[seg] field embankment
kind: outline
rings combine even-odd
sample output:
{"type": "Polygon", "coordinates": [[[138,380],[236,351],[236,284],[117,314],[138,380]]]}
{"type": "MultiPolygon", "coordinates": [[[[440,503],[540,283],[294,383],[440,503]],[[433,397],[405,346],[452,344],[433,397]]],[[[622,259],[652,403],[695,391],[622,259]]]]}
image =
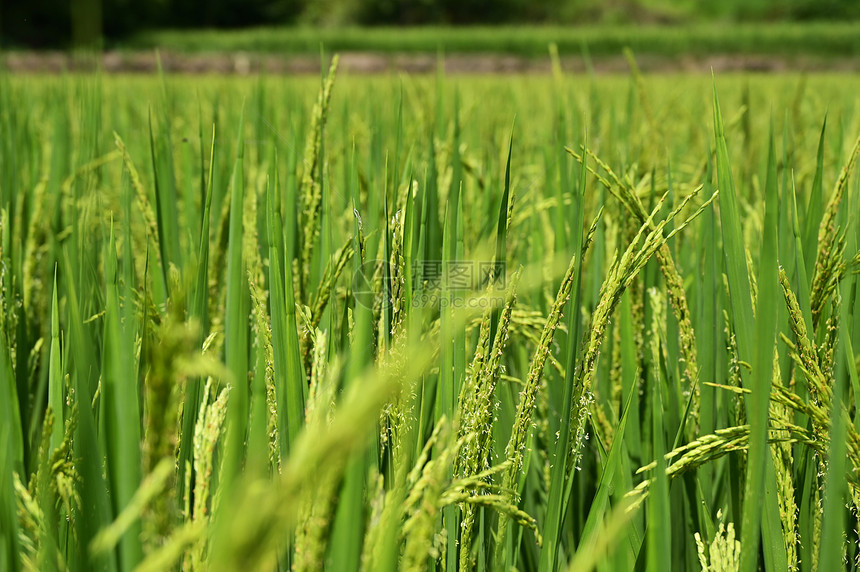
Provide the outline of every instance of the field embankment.
{"type": "Polygon", "coordinates": [[[646,72],[813,71],[856,72],[860,67],[860,23],[837,23],[719,24],[680,26],[627,26],[557,27],[547,26],[447,28],[439,27],[396,28],[257,28],[241,30],[167,30],[146,32],[109,46],[103,54],[82,60],[64,52],[12,51],[6,55],[6,67],[15,72],[56,72],[98,67],[107,72],[157,72],[159,52],[163,70],[179,73],[292,74],[320,73],[320,51],[342,54],[341,70],[348,73],[435,72],[443,59],[446,73],[547,73],[551,67],[547,52],[550,45],[556,45],[562,68],[575,72],[617,73],[629,70],[624,53],[628,48],[635,56],[641,69],[646,72]]]}

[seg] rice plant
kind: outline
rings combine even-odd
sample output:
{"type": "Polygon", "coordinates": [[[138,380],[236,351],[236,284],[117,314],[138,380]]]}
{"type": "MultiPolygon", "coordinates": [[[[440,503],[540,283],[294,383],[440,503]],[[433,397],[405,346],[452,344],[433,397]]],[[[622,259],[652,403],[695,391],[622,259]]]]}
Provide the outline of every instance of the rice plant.
{"type": "Polygon", "coordinates": [[[860,339],[857,276],[860,271],[857,78],[837,76],[651,77],[640,75],[631,54],[631,77],[480,77],[338,77],[336,56],[323,78],[108,77],[99,74],[0,78],[0,570],[34,570],[833,570],[860,566],[860,360],[851,339],[860,339]]]}

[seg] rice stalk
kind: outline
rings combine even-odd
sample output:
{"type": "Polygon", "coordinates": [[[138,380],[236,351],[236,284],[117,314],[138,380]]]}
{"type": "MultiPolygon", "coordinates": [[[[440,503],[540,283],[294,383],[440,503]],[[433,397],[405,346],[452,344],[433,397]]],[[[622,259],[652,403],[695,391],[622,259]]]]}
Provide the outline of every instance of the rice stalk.
{"type": "Polygon", "coordinates": [[[428,558],[436,561],[444,552],[436,528],[442,505],[440,498],[448,483],[447,478],[448,468],[458,454],[463,440],[453,442],[450,422],[444,416],[435,426],[407,479],[408,494],[403,503],[403,511],[405,518],[401,533],[405,540],[400,566],[400,570],[419,572],[427,569],[428,558]],[[431,450],[438,448],[438,453],[431,457],[431,450]]]}
{"type": "Polygon", "coordinates": [[[727,526],[721,517],[722,512],[718,511],[719,527],[710,545],[706,548],[698,531],[694,535],[698,552],[698,556],[702,572],[737,572],[740,568],[741,543],[736,537],[734,525],[731,521],[727,526]]]}
{"type": "MultiPolygon", "coordinates": [[[[776,474],[777,490],[781,524],[789,570],[794,571],[798,569],[798,561],[797,546],[799,542],[799,537],[797,531],[797,516],[799,511],[795,501],[795,488],[793,476],[794,462],[791,446],[785,443],[771,443],[770,450],[776,474]]],[[[793,417],[789,408],[783,403],[771,401],[769,407],[769,416],[776,426],[785,426],[791,424],[793,417]]],[[[773,363],[773,373],[774,385],[781,385],[780,378],[779,359],[775,352],[773,363]]]]}
{"type": "MultiPolygon", "coordinates": [[[[681,275],[668,246],[663,245],[655,253],[662,273],[666,282],[666,287],[678,325],[684,364],[684,370],[690,390],[694,394],[692,415],[694,419],[698,418],[699,387],[698,380],[698,362],[696,338],[691,319],[692,315],[689,306],[681,275]]],[[[627,210],[643,225],[648,218],[648,214],[640,198],[629,184],[623,182],[614,171],[593,152],[587,148],[584,153],[591,156],[599,167],[607,172],[612,182],[604,178],[595,170],[587,166],[584,156],[568,148],[566,150],[594,175],[599,182],[616,197],[627,210]]]]}
{"type": "MultiPolygon", "coordinates": [[[[114,133],[115,143],[121,157],[124,165],[129,174],[131,183],[136,193],[136,198],[147,229],[147,234],[154,242],[156,252],[161,252],[158,246],[158,236],[159,238],[157,218],[149,201],[147,193],[132,159],[121,137],[116,133],[114,133]]],[[[86,172],[98,167],[103,163],[97,163],[88,168],[86,172]]],[[[104,163],[109,159],[106,157],[104,163]]]]}
{"type": "MultiPolygon", "coordinates": [[[[550,353],[553,337],[561,319],[563,310],[568,301],[573,282],[574,262],[573,257],[565,275],[560,284],[557,296],[545,323],[544,329],[531,362],[524,387],[520,393],[515,420],[509,441],[505,449],[505,455],[510,464],[503,477],[502,488],[514,491],[518,490],[519,476],[523,467],[523,454],[532,432],[536,401],[541,384],[545,365],[550,353]]],[[[503,539],[508,525],[505,519],[500,519],[498,529],[498,537],[503,539]]],[[[517,501],[515,496],[511,501],[517,501]]]]}
{"type": "MultiPolygon", "coordinates": [[[[486,356],[477,351],[468,376],[461,389],[459,416],[459,435],[467,438],[454,466],[454,474],[461,478],[470,478],[489,467],[488,456],[490,452],[496,387],[505,346],[508,340],[508,328],[511,312],[516,300],[516,293],[521,269],[512,275],[504,306],[500,315],[495,337],[486,356]]],[[[461,551],[460,556],[460,570],[468,570],[473,568],[470,555],[476,505],[477,501],[462,504],[463,512],[460,534],[461,551]]],[[[486,331],[486,342],[489,343],[489,322],[482,326],[482,340],[486,331]]]]}
{"type": "Polygon", "coordinates": [[[299,263],[303,271],[300,275],[297,299],[310,303],[309,287],[308,280],[313,246],[319,232],[322,198],[321,182],[317,175],[321,157],[322,142],[338,63],[338,56],[334,55],[328,73],[321,88],[317,102],[314,108],[305,147],[299,197],[301,202],[301,248],[299,263]]]}
{"type": "Polygon", "coordinates": [[[837,218],[846,187],[860,150],[860,136],[849,154],[847,162],[843,167],[835,184],[833,192],[823,214],[818,233],[818,248],[812,282],[811,293],[811,302],[813,321],[813,326],[817,328],[823,309],[824,302],[834,290],[836,277],[842,264],[842,251],[844,247],[844,239],[840,240],[840,234],[837,224],[837,218]]]}
{"type": "MultiPolygon", "coordinates": [[[[223,432],[223,428],[227,415],[227,405],[230,390],[226,387],[217,392],[217,397],[210,403],[214,391],[212,378],[208,378],[203,391],[203,400],[200,407],[194,434],[193,466],[195,477],[193,493],[193,503],[190,514],[186,514],[186,522],[195,525],[201,533],[206,529],[215,510],[213,494],[215,492],[213,476],[219,472],[220,461],[215,455],[215,451],[223,432]]],[[[184,568],[191,570],[202,570],[206,568],[208,548],[208,535],[201,535],[189,541],[190,546],[186,550],[182,559],[184,568]]]]}
{"type": "Polygon", "coordinates": [[[582,445],[587,412],[591,399],[587,398],[596,372],[595,365],[608,321],[621,299],[621,295],[636,275],[650,258],[666,241],[683,228],[709,204],[716,198],[716,193],[711,197],[689,218],[678,226],[667,236],[663,236],[663,228],[681,211],[697,192],[695,191],[683,199],[664,220],[654,226],[652,221],[662,205],[665,195],[659,202],[623,254],[615,259],[601,287],[600,300],[592,315],[588,336],[584,338],[574,384],[573,407],[570,413],[570,421],[573,429],[570,454],[567,460],[567,469],[568,475],[577,462],[582,445]]]}

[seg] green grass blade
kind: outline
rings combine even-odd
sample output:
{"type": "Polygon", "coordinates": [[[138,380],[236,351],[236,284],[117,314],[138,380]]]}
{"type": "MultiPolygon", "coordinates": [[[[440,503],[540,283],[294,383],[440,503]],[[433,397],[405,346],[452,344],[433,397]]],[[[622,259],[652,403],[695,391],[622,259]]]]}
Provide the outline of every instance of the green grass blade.
{"type": "Polygon", "coordinates": [[[668,533],[671,529],[672,514],[670,500],[669,480],[666,474],[666,461],[664,457],[666,446],[663,423],[663,413],[665,405],[663,397],[663,382],[655,376],[651,381],[652,426],[651,430],[653,455],[655,460],[654,479],[648,501],[646,540],[647,559],[646,571],[651,572],[672,569],[672,535],[668,533]]]}
{"type": "MultiPolygon", "coordinates": [[[[496,239],[495,264],[501,266],[502,272],[504,272],[507,256],[507,231],[508,209],[510,190],[511,159],[513,142],[513,133],[511,133],[505,171],[503,192],[499,209],[496,239]]],[[[494,340],[500,314],[501,308],[495,307],[493,311],[490,324],[489,340],[494,340]]],[[[494,279],[498,280],[499,276],[495,276],[496,271],[494,270],[494,279]]]]}
{"type": "MultiPolygon", "coordinates": [[[[741,377],[744,387],[752,392],[746,401],[751,427],[751,448],[745,481],[741,541],[742,550],[741,571],[757,570],[760,541],[761,509],[763,498],[767,421],[767,402],[769,398],[769,376],[772,361],[776,313],[775,298],[759,297],[763,312],[758,325],[753,316],[747,260],[740,220],[740,211],[732,174],[724,127],[714,82],[714,122],[717,150],[717,175],[720,192],[720,211],[725,265],[729,287],[732,316],[740,359],[749,363],[756,359],[755,366],[768,374],[752,376],[742,368],[741,377]]],[[[768,272],[761,271],[767,288],[772,288],[771,268],[775,273],[776,263],[776,227],[770,228],[765,225],[765,236],[762,254],[772,257],[762,261],[768,272]]],[[[776,217],[775,208],[766,210],[766,217],[776,217]]],[[[771,137],[771,155],[775,154],[771,137]]]]}
{"type": "MultiPolygon", "coordinates": [[[[357,570],[360,563],[364,522],[363,487],[369,470],[377,461],[372,454],[361,451],[350,457],[345,473],[328,549],[328,568],[344,570],[357,570]]],[[[354,307],[353,312],[354,320],[352,344],[350,348],[344,386],[349,389],[373,361],[373,296],[370,283],[372,271],[362,265],[362,257],[357,254],[353,260],[355,282],[353,286],[354,307]]],[[[356,253],[361,253],[361,221],[356,207],[360,204],[357,185],[353,190],[354,226],[354,237],[356,253]]]]}
{"type": "MultiPolygon", "coordinates": [[[[23,474],[23,438],[21,430],[16,385],[14,381],[9,353],[10,346],[4,328],[0,328],[0,390],[2,394],[0,398],[0,522],[3,532],[0,536],[0,565],[11,572],[18,572],[21,568],[17,510],[13,485],[13,474],[23,474]]],[[[0,313],[6,303],[4,290],[0,289],[0,313]]]]}
{"type": "MultiPolygon", "coordinates": [[[[455,323],[453,343],[453,379],[454,383],[453,390],[452,411],[457,409],[457,399],[466,375],[466,327],[462,320],[457,320],[456,302],[463,300],[467,295],[467,289],[456,287],[453,282],[443,283],[443,288],[447,288],[451,292],[450,299],[452,303],[450,308],[452,323],[455,323]]],[[[455,217],[453,249],[450,254],[449,263],[454,265],[446,270],[443,263],[443,271],[445,275],[445,280],[452,278],[450,272],[466,263],[465,257],[463,203],[461,186],[457,194],[456,211],[455,217]]]]}
{"type": "MultiPolygon", "coordinates": [[[[131,324],[123,324],[118,291],[116,247],[112,225],[105,255],[106,301],[104,324],[104,347],[102,371],[102,410],[105,416],[103,422],[104,438],[107,445],[107,471],[114,517],[118,516],[131,501],[141,482],[141,437],[139,423],[127,423],[127,419],[140,419],[140,408],[136,383],[137,377],[131,358],[134,332],[130,332],[131,324]]],[[[143,552],[140,521],[136,521],[128,529],[119,542],[118,551],[120,569],[131,570],[143,559],[143,552]]]]}
{"type": "MultiPolygon", "coordinates": [[[[416,309],[413,304],[413,298],[415,286],[416,252],[418,245],[416,239],[417,232],[419,228],[416,224],[416,202],[414,196],[414,180],[410,172],[407,181],[408,187],[404,212],[403,237],[403,263],[404,285],[404,306],[407,336],[410,340],[414,340],[419,334],[420,323],[415,315],[416,309]]],[[[419,409],[421,404],[419,399],[418,405],[419,409]]],[[[420,433],[417,439],[421,439],[420,433]]]]}
{"type": "Polygon", "coordinates": [[[718,186],[720,193],[720,212],[725,266],[730,290],[732,314],[736,325],[739,348],[746,352],[752,347],[753,329],[753,314],[746,257],[740,218],[740,210],[732,174],[726,138],[715,85],[714,86],[714,118],[716,139],[717,175],[718,186]]]}
{"type": "Polygon", "coordinates": [[[581,534],[583,541],[576,551],[583,550],[590,552],[597,540],[597,527],[602,520],[608,504],[610,491],[615,485],[615,474],[619,467],[622,451],[626,446],[624,437],[631,406],[638,391],[630,390],[627,394],[622,415],[616,430],[607,460],[604,464],[592,505],[581,534]]]}
{"type": "Polygon", "coordinates": [[[153,172],[158,230],[158,243],[160,247],[164,274],[166,283],[170,263],[180,267],[182,262],[179,239],[179,226],[177,210],[178,205],[173,162],[172,147],[168,131],[157,141],[166,143],[167,150],[159,149],[153,127],[152,113],[150,108],[149,119],[149,129],[151,161],[153,172]]]}
{"type": "Polygon", "coordinates": [[[54,450],[59,446],[63,436],[64,405],[65,400],[63,374],[61,360],[60,336],[59,327],[59,314],[57,296],[57,279],[55,270],[52,297],[52,309],[50,359],[48,378],[48,404],[55,416],[52,434],[50,441],[50,449],[54,450]]]}
{"type": "Polygon", "coordinates": [[[225,337],[225,364],[232,375],[232,386],[229,402],[228,429],[225,456],[225,487],[228,491],[230,483],[241,467],[248,424],[249,404],[248,366],[249,362],[249,340],[248,321],[250,301],[243,249],[243,214],[245,190],[244,183],[244,111],[240,117],[237,135],[237,151],[231,183],[227,271],[226,282],[225,337]]]}
{"type": "MultiPolygon", "coordinates": [[[[716,388],[703,385],[706,381],[720,379],[720,346],[722,338],[721,332],[720,307],[722,286],[721,281],[720,249],[716,239],[717,233],[716,223],[717,215],[713,205],[702,215],[701,248],[702,269],[698,289],[698,312],[697,339],[700,370],[699,374],[700,394],[700,432],[705,434],[711,433],[718,425],[718,397],[716,388]]],[[[706,184],[705,193],[713,192],[712,160],[707,161],[706,184]]],[[[705,488],[704,493],[709,502],[713,502],[709,488],[705,488]]],[[[712,467],[702,467],[705,476],[711,471],[712,467]]]]}
{"type": "MultiPolygon", "coordinates": [[[[560,432],[552,456],[551,482],[546,517],[543,531],[544,543],[540,554],[539,571],[544,572],[555,572],[565,507],[562,501],[569,486],[566,480],[566,468],[570,447],[571,433],[569,419],[573,405],[573,388],[579,344],[580,318],[579,314],[582,277],[582,266],[581,255],[583,242],[586,181],[587,169],[582,168],[578,187],[573,194],[573,204],[570,212],[574,215],[572,231],[573,241],[572,248],[576,261],[570,305],[566,311],[568,318],[568,326],[566,376],[564,380],[564,394],[561,411],[560,432]]],[[[583,148],[587,148],[587,138],[583,143],[583,148]]]]}
{"type": "MultiPolygon", "coordinates": [[[[453,341],[456,335],[452,312],[452,294],[448,288],[445,270],[451,262],[454,241],[455,210],[449,201],[446,210],[443,229],[442,252],[441,264],[443,271],[443,279],[441,297],[447,298],[448,304],[440,309],[440,369],[437,390],[436,412],[437,420],[442,417],[453,419],[456,408],[457,388],[457,373],[455,369],[455,350],[453,341]]],[[[443,557],[446,562],[446,569],[456,570],[459,562],[458,549],[460,510],[452,505],[443,508],[442,519],[447,536],[446,551],[443,557]]],[[[450,479],[453,475],[453,467],[446,476],[450,479]]]]}
{"type": "MultiPolygon", "coordinates": [[[[284,303],[285,331],[272,334],[278,338],[279,345],[282,339],[286,347],[285,360],[285,375],[278,383],[286,400],[286,407],[281,410],[285,415],[286,431],[281,434],[289,436],[289,444],[296,439],[303,425],[305,406],[307,399],[307,387],[306,374],[300,352],[297,326],[296,307],[297,301],[294,286],[297,282],[294,272],[293,262],[297,255],[295,236],[296,228],[292,226],[285,234],[283,261],[284,275],[283,279],[285,299],[284,303]]],[[[297,219],[298,198],[296,194],[296,186],[287,184],[285,202],[285,220],[292,221],[297,219]]],[[[273,212],[274,230],[277,230],[277,212],[273,212]]],[[[277,244],[278,237],[273,237],[277,244]]],[[[285,423],[282,419],[282,430],[285,423]]],[[[278,177],[276,184],[281,181],[278,177]]]]}
{"type": "Polygon", "coordinates": [[[12,362],[9,350],[11,346],[8,342],[8,338],[5,332],[0,331],[0,382],[0,389],[3,393],[1,401],[3,402],[3,424],[7,429],[7,436],[9,440],[12,465],[19,474],[24,472],[23,434],[20,413],[18,406],[19,401],[12,362]]]}
{"type": "MultiPolygon", "coordinates": [[[[383,204],[384,232],[382,238],[382,251],[383,255],[382,268],[382,294],[383,298],[382,309],[382,325],[383,331],[379,333],[380,354],[386,354],[390,349],[392,333],[392,308],[393,300],[392,296],[391,269],[392,252],[391,243],[391,230],[389,206],[389,194],[384,185],[383,190],[383,204]]],[[[386,174],[383,178],[383,184],[387,185],[388,178],[386,174]]],[[[386,172],[389,168],[387,158],[386,160],[386,172]]]]}
{"type": "MultiPolygon", "coordinates": [[[[209,327],[208,305],[209,289],[208,285],[210,242],[210,228],[215,158],[215,130],[213,125],[209,173],[206,184],[200,235],[198,241],[198,250],[196,276],[191,306],[189,310],[189,318],[196,321],[201,330],[200,343],[209,327]]],[[[186,464],[191,463],[194,431],[197,421],[199,408],[202,398],[201,378],[195,376],[188,380],[183,407],[182,427],[179,444],[178,473],[179,498],[185,498],[186,464]]]]}
{"type": "Polygon", "coordinates": [[[826,115],[821,127],[816,158],[816,165],[815,172],[807,206],[804,216],[803,249],[806,274],[812,277],[818,246],[819,226],[824,213],[823,173],[824,167],[824,142],[826,127],[826,115]]]}
{"type": "MultiPolygon", "coordinates": [[[[765,563],[769,570],[781,570],[787,567],[781,527],[776,508],[775,479],[767,479],[768,474],[767,465],[772,462],[767,441],[769,423],[768,416],[779,306],[778,260],[779,204],[777,171],[773,132],[771,128],[765,188],[765,215],[757,281],[758,291],[755,330],[755,351],[753,358],[752,392],[746,401],[746,407],[751,428],[747,474],[744,501],[744,527],[749,522],[757,522],[762,513],[762,539],[765,550],[765,563]]],[[[755,559],[755,550],[747,545],[744,550],[750,559],[743,562],[751,568],[755,559]]],[[[745,540],[749,539],[746,529],[742,532],[745,540]]]]}
{"type": "MultiPolygon", "coordinates": [[[[3,422],[0,426],[0,440],[5,445],[0,446],[0,489],[0,527],[4,531],[0,538],[0,565],[10,572],[17,572],[21,569],[18,521],[13,484],[14,466],[12,439],[9,423],[3,422]]],[[[8,419],[7,412],[4,412],[4,419],[8,419]]]]}
{"type": "Polygon", "coordinates": [[[848,368],[855,369],[848,328],[849,309],[847,304],[841,304],[840,332],[830,420],[831,423],[827,459],[827,472],[825,476],[822,510],[821,537],[818,561],[820,570],[835,570],[843,568],[843,536],[846,532],[845,527],[845,498],[848,493],[846,480],[847,430],[847,421],[844,414],[845,404],[843,400],[848,384],[848,368]]]}
{"type": "MultiPolygon", "coordinates": [[[[89,340],[81,316],[79,299],[75,282],[72,278],[66,278],[65,284],[69,353],[77,358],[71,363],[71,388],[77,413],[77,420],[73,443],[73,454],[82,461],[76,467],[81,479],[80,495],[81,501],[81,512],[89,517],[75,520],[76,540],[73,562],[81,570],[97,569],[115,571],[118,565],[115,553],[96,555],[90,554],[89,545],[99,531],[112,521],[112,513],[108,482],[105,476],[103,461],[106,451],[97,433],[98,419],[92,403],[95,390],[91,377],[98,369],[94,354],[95,344],[89,340]]],[[[71,256],[64,255],[64,271],[59,276],[72,277],[71,256]]],[[[67,244],[63,251],[68,254],[69,249],[67,244]]]]}
{"type": "MultiPolygon", "coordinates": [[[[266,214],[269,261],[269,299],[271,318],[274,371],[277,409],[277,426],[279,438],[279,454],[282,460],[287,457],[291,440],[297,434],[299,426],[291,427],[288,418],[290,414],[288,407],[287,387],[295,375],[288,370],[291,353],[299,365],[301,361],[297,335],[294,329],[288,331],[284,266],[286,262],[281,213],[281,193],[277,165],[275,160],[270,175],[266,196],[267,203],[266,214]]],[[[295,319],[295,305],[293,300],[292,308],[293,322],[295,319]]],[[[287,282],[292,286],[292,279],[287,282]]]]}

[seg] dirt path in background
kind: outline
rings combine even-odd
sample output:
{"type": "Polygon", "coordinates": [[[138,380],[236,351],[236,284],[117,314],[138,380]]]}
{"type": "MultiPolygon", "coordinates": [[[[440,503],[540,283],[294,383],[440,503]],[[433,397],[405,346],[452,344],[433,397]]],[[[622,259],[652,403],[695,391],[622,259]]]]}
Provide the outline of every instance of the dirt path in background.
{"type": "MultiPolygon", "coordinates": [[[[660,73],[709,73],[712,68],[716,72],[816,72],[821,71],[860,72],[860,58],[789,57],[745,55],[716,55],[704,57],[684,56],[675,57],[640,55],[636,60],[643,72],[660,73]]],[[[236,53],[186,54],[161,52],[162,66],[166,72],[185,74],[227,74],[244,75],[262,72],[273,74],[320,74],[319,56],[275,56],[240,52],[236,53]]],[[[549,58],[530,58],[499,54],[450,54],[445,56],[445,72],[451,74],[543,74],[551,72],[549,58]]],[[[434,54],[398,54],[362,52],[347,52],[340,55],[340,71],[353,74],[377,74],[395,72],[415,74],[434,73],[438,61],[434,54]]],[[[75,71],[90,70],[96,67],[92,61],[81,61],[61,52],[14,52],[5,55],[6,68],[15,73],[60,73],[68,70],[75,71]]],[[[107,73],[151,73],[157,71],[157,61],[154,52],[107,52],[101,55],[101,67],[107,73]]],[[[593,63],[595,72],[599,74],[627,73],[629,69],[624,56],[596,58],[593,63]]],[[[577,57],[562,57],[562,67],[567,71],[583,73],[587,70],[583,58],[577,57]]]]}

